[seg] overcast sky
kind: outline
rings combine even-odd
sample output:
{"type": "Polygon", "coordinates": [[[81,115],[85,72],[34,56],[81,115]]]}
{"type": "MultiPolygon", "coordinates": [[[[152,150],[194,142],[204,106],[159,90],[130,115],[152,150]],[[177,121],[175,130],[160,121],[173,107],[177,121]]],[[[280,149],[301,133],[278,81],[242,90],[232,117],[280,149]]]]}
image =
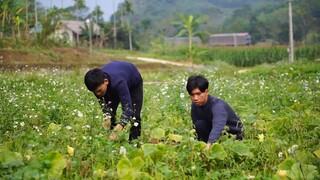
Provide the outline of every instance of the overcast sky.
{"type": "MultiPolygon", "coordinates": [[[[114,10],[113,6],[113,2],[115,3],[115,7],[116,9],[119,3],[125,1],[123,0],[85,0],[86,5],[89,7],[89,11],[91,12],[94,8],[98,4],[101,8],[104,14],[104,16],[103,16],[105,21],[109,21],[110,20],[110,16],[113,14],[114,10]]],[[[46,8],[50,8],[52,6],[50,5],[60,8],[62,7],[65,8],[69,6],[74,5],[75,1],[76,0],[36,0],[39,2],[46,8]]]]}

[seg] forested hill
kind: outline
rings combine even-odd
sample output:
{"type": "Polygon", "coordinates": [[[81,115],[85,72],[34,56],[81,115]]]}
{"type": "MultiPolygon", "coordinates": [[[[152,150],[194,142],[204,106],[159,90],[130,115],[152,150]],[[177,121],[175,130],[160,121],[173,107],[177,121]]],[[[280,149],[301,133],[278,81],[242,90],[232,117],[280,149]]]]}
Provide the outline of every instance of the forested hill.
{"type": "Polygon", "coordinates": [[[172,25],[172,21],[179,21],[179,14],[192,15],[196,17],[203,16],[203,15],[208,16],[208,21],[200,27],[209,32],[213,33],[222,31],[221,27],[224,21],[229,17],[230,17],[235,10],[240,9],[247,5],[254,9],[263,6],[279,3],[279,0],[270,0],[266,1],[256,0],[131,0],[133,13],[131,16],[132,22],[136,25],[141,28],[147,28],[152,29],[153,32],[161,34],[175,35],[176,29],[172,25]]]}

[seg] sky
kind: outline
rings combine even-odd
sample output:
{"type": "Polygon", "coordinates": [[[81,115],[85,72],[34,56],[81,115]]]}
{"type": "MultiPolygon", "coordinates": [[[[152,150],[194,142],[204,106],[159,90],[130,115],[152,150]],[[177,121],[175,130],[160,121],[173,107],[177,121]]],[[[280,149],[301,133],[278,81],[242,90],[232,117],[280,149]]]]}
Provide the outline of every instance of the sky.
{"type": "MultiPolygon", "coordinates": [[[[114,7],[117,8],[118,4],[124,1],[125,0],[85,0],[86,5],[89,7],[89,12],[91,12],[94,8],[98,4],[101,8],[104,14],[103,16],[105,21],[109,21],[110,20],[110,16],[112,15],[114,11],[114,7]],[[112,5],[114,5],[115,3],[115,6],[112,5]],[[114,4],[113,3],[114,1],[114,4]]],[[[64,8],[74,5],[75,1],[76,0],[36,0],[40,3],[46,8],[50,8],[52,6],[50,5],[55,6],[59,8],[63,7],[64,8]]]]}

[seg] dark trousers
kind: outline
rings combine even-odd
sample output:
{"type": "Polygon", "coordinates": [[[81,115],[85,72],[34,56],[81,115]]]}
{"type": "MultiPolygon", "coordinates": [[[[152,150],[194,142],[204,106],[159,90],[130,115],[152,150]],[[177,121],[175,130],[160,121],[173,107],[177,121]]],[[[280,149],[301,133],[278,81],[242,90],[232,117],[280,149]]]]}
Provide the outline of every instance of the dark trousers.
{"type": "MultiPolygon", "coordinates": [[[[212,129],[212,123],[204,120],[197,120],[194,124],[197,136],[197,138],[199,141],[203,141],[207,143],[210,133],[212,129]]],[[[244,133],[242,131],[242,124],[240,129],[240,127],[233,128],[235,127],[229,127],[229,131],[227,132],[236,135],[236,139],[238,140],[242,140],[244,135],[244,133]]]]}
{"type": "Polygon", "coordinates": [[[138,138],[141,134],[141,112],[143,101],[143,81],[141,81],[137,86],[136,88],[130,91],[131,101],[132,101],[132,105],[134,112],[134,116],[136,119],[134,123],[132,125],[130,130],[129,141],[131,141],[138,138]],[[135,126],[136,125],[138,126],[135,126]]]}

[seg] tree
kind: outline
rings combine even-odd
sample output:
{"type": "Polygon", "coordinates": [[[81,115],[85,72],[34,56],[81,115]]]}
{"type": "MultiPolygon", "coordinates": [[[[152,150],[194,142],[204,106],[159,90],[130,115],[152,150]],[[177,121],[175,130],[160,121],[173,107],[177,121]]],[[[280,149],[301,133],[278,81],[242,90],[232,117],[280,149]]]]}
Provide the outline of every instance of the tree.
{"type": "Polygon", "coordinates": [[[25,16],[25,25],[26,23],[25,28],[25,32],[27,37],[28,37],[28,33],[29,29],[28,21],[29,13],[28,12],[29,4],[28,0],[25,0],[25,4],[26,2],[25,7],[25,12],[26,10],[25,14],[26,18],[25,16]]]}
{"type": "Polygon", "coordinates": [[[193,15],[189,15],[187,19],[183,14],[180,14],[181,22],[173,22],[174,25],[178,26],[180,30],[176,37],[180,37],[186,34],[187,34],[188,38],[188,42],[189,46],[188,53],[189,59],[192,60],[193,53],[192,46],[193,42],[193,38],[194,36],[198,36],[202,41],[204,41],[203,36],[205,33],[206,32],[197,31],[197,30],[202,22],[203,24],[207,19],[207,17],[205,16],[201,16],[198,18],[194,19],[194,17],[193,15]]]}
{"type": "Polygon", "coordinates": [[[14,19],[14,21],[17,31],[17,37],[20,37],[21,35],[20,29],[20,25],[21,25],[23,21],[21,17],[20,19],[20,16],[16,16],[14,19]]]}
{"type": "Polygon", "coordinates": [[[89,13],[89,17],[95,17],[96,23],[102,25],[103,23],[103,19],[102,17],[104,13],[99,5],[97,5],[94,9],[90,15],[89,13]]]}
{"type": "Polygon", "coordinates": [[[132,34],[131,36],[132,30],[132,26],[130,24],[130,15],[134,13],[132,9],[132,3],[131,3],[127,0],[126,0],[123,5],[125,12],[124,10],[124,15],[128,16],[127,21],[128,34],[129,38],[129,48],[131,52],[132,50],[132,34]]]}
{"type": "Polygon", "coordinates": [[[12,1],[8,0],[3,0],[1,3],[1,10],[0,17],[2,18],[1,21],[1,26],[0,37],[3,37],[3,35],[5,28],[5,20],[9,20],[9,15],[10,5],[12,5],[12,1]]]}
{"type": "Polygon", "coordinates": [[[85,0],[75,0],[75,2],[74,6],[69,7],[67,10],[70,10],[74,16],[75,16],[77,20],[85,18],[84,17],[85,12],[87,12],[89,8],[86,5],[85,0]]]}
{"type": "MultiPolygon", "coordinates": [[[[304,43],[309,33],[319,32],[320,28],[320,14],[319,9],[320,5],[320,1],[316,0],[301,0],[299,1],[294,1],[292,5],[293,5],[293,15],[295,15],[293,19],[295,23],[295,29],[299,31],[301,31],[302,41],[304,43]]],[[[295,32],[295,38],[296,40],[296,36],[300,34],[295,32]]]]}

